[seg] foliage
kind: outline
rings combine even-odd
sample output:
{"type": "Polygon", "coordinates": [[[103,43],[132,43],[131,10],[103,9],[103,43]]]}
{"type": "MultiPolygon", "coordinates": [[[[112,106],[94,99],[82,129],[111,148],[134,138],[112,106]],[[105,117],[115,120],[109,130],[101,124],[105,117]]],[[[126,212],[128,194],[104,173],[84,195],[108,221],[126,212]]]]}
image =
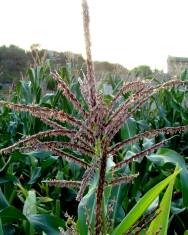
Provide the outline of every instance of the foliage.
{"type": "Polygon", "coordinates": [[[87,75],[75,80],[74,69],[70,67],[70,63],[56,72],[47,64],[39,64],[28,70],[28,79],[19,82],[10,101],[0,100],[1,107],[0,140],[1,147],[0,178],[1,189],[0,194],[0,231],[5,234],[40,234],[44,232],[48,234],[134,234],[151,232],[153,228],[160,228],[161,235],[166,233],[168,223],[170,231],[185,231],[188,226],[182,215],[187,215],[187,170],[186,161],[183,157],[186,147],[186,135],[181,134],[187,129],[187,113],[184,105],[185,103],[187,79],[173,80],[160,84],[151,82],[135,81],[128,83],[115,79],[115,76],[110,76],[108,81],[112,86],[112,94],[103,94],[103,84],[96,86],[90,48],[89,25],[89,18],[87,2],[83,0],[83,10],[87,60],[87,75]],[[53,79],[58,90],[49,92],[46,88],[48,83],[53,79]],[[184,150],[179,153],[167,148],[158,148],[164,145],[184,150]],[[183,144],[176,144],[172,141],[176,139],[183,139],[183,144]],[[182,226],[176,227],[171,222],[181,221],[182,226]],[[171,213],[169,204],[165,204],[172,199],[171,213]],[[167,103],[166,93],[170,96],[170,102],[167,103]],[[181,169],[176,168],[177,162],[181,169]],[[169,137],[175,134],[177,137],[169,137]],[[162,192],[167,187],[166,192],[162,192]],[[158,149],[157,153],[153,153],[158,149]]]}
{"type": "MultiPolygon", "coordinates": [[[[163,204],[167,202],[166,196],[167,198],[167,195],[169,200],[168,191],[172,194],[173,187],[175,178],[176,176],[179,172],[178,168],[174,173],[174,174],[168,177],[164,180],[159,183],[154,187],[147,192],[138,202],[135,206],[123,220],[114,231],[112,234],[115,235],[125,234],[125,232],[126,232],[131,228],[131,232],[134,229],[130,226],[136,222],[142,214],[157,197],[162,190],[169,184],[169,186],[165,194],[161,203],[162,204],[163,204]]],[[[164,230],[162,229],[168,230],[166,229],[166,225],[165,223],[163,227],[163,221],[159,221],[161,222],[157,224],[155,220],[153,220],[151,225],[148,231],[148,233],[153,234],[154,234],[161,229],[164,230]],[[151,227],[153,226],[157,226],[155,230],[151,227]],[[153,229],[152,233],[151,233],[151,229],[153,229]]],[[[157,216],[156,220],[160,219],[164,213],[166,216],[165,218],[168,223],[168,219],[169,207],[167,210],[163,210],[163,208],[158,208],[162,210],[163,211],[159,211],[160,216],[157,216]]],[[[144,226],[142,224],[141,230],[144,226]]],[[[163,233],[161,234],[167,234],[165,233],[167,232],[163,233]]]]}
{"type": "Polygon", "coordinates": [[[141,65],[137,67],[136,67],[131,70],[131,72],[136,78],[138,77],[144,79],[142,78],[150,77],[154,74],[153,73],[150,67],[146,65],[141,65]]]}
{"type": "MultiPolygon", "coordinates": [[[[70,63],[72,67],[72,72],[77,79],[84,72],[86,72],[86,68],[85,63],[83,58],[80,54],[76,54],[71,52],[58,52],[49,50],[41,49],[38,44],[33,44],[30,51],[26,51],[14,45],[8,46],[10,47],[4,46],[0,46],[0,85],[4,86],[5,83],[10,84],[19,82],[20,79],[30,79],[29,76],[24,76],[26,72],[28,67],[31,66],[43,65],[43,62],[47,61],[50,62],[51,69],[58,69],[62,67],[66,66],[66,64],[70,63]]],[[[114,64],[107,62],[95,62],[95,66],[96,76],[99,79],[112,73],[117,74],[121,77],[127,77],[128,72],[129,71],[122,66],[118,64],[114,64]]]]}
{"type": "Polygon", "coordinates": [[[25,73],[26,69],[27,65],[28,67],[27,56],[24,50],[13,45],[12,45],[8,47],[4,46],[0,47],[0,82],[11,82],[17,78],[20,77],[20,72],[25,73]]]}

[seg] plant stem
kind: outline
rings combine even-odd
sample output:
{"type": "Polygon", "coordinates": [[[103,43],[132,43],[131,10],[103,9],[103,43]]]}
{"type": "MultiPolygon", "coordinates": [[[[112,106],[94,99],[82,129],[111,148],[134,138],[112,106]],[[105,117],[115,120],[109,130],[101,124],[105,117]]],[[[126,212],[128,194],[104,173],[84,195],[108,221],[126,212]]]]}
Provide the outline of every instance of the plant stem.
{"type": "Polygon", "coordinates": [[[97,190],[96,205],[96,220],[95,235],[104,235],[105,224],[104,224],[105,222],[103,218],[102,206],[103,194],[105,182],[105,177],[107,161],[107,146],[106,143],[102,153],[101,164],[100,163],[99,181],[97,190]]]}

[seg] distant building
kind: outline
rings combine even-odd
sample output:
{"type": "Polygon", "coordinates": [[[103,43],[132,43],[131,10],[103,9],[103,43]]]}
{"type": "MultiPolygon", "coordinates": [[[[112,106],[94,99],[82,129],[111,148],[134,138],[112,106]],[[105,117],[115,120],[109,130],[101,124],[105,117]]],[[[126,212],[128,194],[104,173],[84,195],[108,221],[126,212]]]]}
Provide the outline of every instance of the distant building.
{"type": "Polygon", "coordinates": [[[179,76],[183,70],[188,69],[188,58],[182,57],[178,57],[168,56],[167,63],[167,67],[169,75],[174,76],[179,76]]]}

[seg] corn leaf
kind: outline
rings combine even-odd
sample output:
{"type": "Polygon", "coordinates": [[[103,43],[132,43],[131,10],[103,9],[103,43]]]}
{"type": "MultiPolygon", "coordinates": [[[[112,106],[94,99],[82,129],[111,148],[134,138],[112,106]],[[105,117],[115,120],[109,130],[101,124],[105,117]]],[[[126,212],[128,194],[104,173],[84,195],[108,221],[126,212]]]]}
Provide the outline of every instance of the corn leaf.
{"type": "Polygon", "coordinates": [[[167,148],[160,148],[157,152],[156,154],[150,154],[152,155],[148,156],[148,159],[152,161],[157,165],[164,168],[165,164],[170,164],[168,163],[175,165],[178,163],[179,167],[182,169],[180,173],[180,179],[182,190],[183,199],[183,203],[185,207],[188,207],[188,182],[187,180],[188,176],[188,172],[185,160],[184,161],[184,157],[177,153],[177,152],[167,148]]]}
{"type": "Polygon", "coordinates": [[[174,180],[176,176],[180,173],[180,169],[176,169],[173,174],[169,176],[165,179],[159,183],[147,192],[138,202],[132,209],[128,214],[116,228],[112,233],[112,235],[121,235],[127,231],[141,216],[144,212],[155,199],[168,184],[174,180]]]}
{"type": "Polygon", "coordinates": [[[160,213],[151,223],[147,233],[148,235],[152,235],[153,234],[157,231],[159,231],[158,235],[166,235],[167,233],[169,217],[170,210],[171,204],[171,199],[175,180],[176,179],[172,180],[167,189],[160,204],[160,205],[159,209],[160,213]]]}

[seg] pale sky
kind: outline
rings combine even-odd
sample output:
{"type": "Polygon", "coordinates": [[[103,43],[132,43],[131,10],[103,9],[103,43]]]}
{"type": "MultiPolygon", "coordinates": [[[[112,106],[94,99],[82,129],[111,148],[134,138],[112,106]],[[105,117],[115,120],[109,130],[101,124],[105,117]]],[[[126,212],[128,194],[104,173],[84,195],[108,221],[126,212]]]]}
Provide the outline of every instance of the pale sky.
{"type": "MultiPolygon", "coordinates": [[[[108,61],[121,64],[128,68],[132,68],[141,65],[145,64],[155,68],[166,70],[166,60],[168,55],[188,57],[188,0],[88,0],[90,8],[91,24],[92,49],[93,59],[96,60],[108,61]]],[[[84,54],[83,34],[81,8],[81,0],[0,0],[0,46],[4,45],[14,44],[28,50],[31,44],[38,43],[44,48],[52,50],[63,51],[70,51],[84,54]]]]}

